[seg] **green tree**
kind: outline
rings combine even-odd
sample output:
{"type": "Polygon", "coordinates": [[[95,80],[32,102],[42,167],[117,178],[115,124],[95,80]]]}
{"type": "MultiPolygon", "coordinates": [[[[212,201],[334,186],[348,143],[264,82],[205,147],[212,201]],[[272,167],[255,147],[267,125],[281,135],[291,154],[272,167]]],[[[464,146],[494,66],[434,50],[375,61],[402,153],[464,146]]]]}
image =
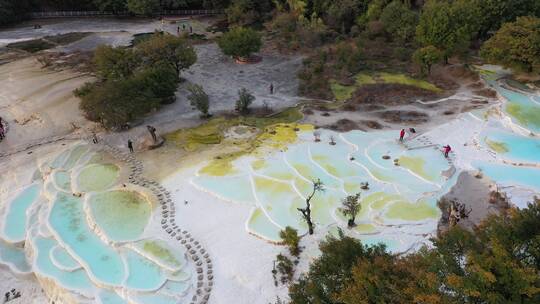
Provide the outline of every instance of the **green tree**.
{"type": "Polygon", "coordinates": [[[514,69],[518,71],[530,73],[533,72],[540,72],[540,18],[532,17],[519,17],[515,22],[503,24],[501,28],[494,36],[484,43],[480,53],[483,58],[490,62],[503,65],[514,69]]]}
{"type": "Polygon", "coordinates": [[[255,31],[249,28],[237,27],[226,33],[219,39],[218,44],[221,49],[225,55],[233,56],[235,58],[242,58],[246,59],[250,57],[251,54],[257,52],[261,48],[262,44],[260,35],[255,31]]]}
{"type": "Polygon", "coordinates": [[[467,49],[474,34],[478,30],[475,25],[468,21],[472,20],[474,15],[475,11],[469,10],[469,6],[463,5],[463,1],[449,2],[441,0],[428,0],[423,9],[416,31],[416,39],[424,46],[432,45],[443,51],[445,63],[449,62],[447,57],[462,53],[467,49]]]}
{"type": "Polygon", "coordinates": [[[378,245],[371,247],[367,247],[361,244],[359,240],[345,236],[341,230],[338,237],[328,236],[326,240],[322,241],[319,246],[321,253],[320,257],[312,262],[306,275],[301,277],[298,282],[290,286],[289,290],[289,294],[292,304],[331,303],[339,303],[337,297],[339,293],[352,279],[352,268],[357,262],[359,258],[364,257],[370,261],[375,257],[388,255],[383,245],[378,245]]]}
{"type": "Polygon", "coordinates": [[[393,303],[398,304],[421,303],[449,303],[444,301],[444,296],[441,296],[439,291],[440,287],[434,273],[429,272],[430,267],[429,260],[425,259],[422,252],[411,255],[406,258],[401,258],[397,256],[386,254],[377,255],[373,257],[359,257],[356,263],[352,268],[352,279],[338,294],[337,298],[340,303],[348,304],[365,303],[393,303]]]}
{"type": "Polygon", "coordinates": [[[502,24],[515,21],[517,17],[524,16],[533,16],[540,17],[540,2],[536,0],[470,0],[471,4],[477,7],[480,12],[478,21],[480,25],[479,28],[479,33],[480,37],[484,38],[488,36],[490,32],[498,31],[502,24]]]}
{"type": "Polygon", "coordinates": [[[238,91],[238,95],[239,95],[238,99],[236,102],[236,111],[237,111],[244,114],[248,112],[249,112],[249,107],[255,99],[255,95],[254,97],[247,89],[243,88],[238,91]]]}
{"type": "Polygon", "coordinates": [[[153,15],[154,13],[160,9],[160,4],[159,0],[127,0],[127,9],[131,12],[135,14],[149,16],[153,15]]]}
{"type": "Polygon", "coordinates": [[[289,251],[291,255],[298,257],[301,251],[300,248],[299,244],[300,238],[298,235],[298,231],[295,229],[289,226],[288,225],[285,229],[280,231],[280,238],[283,240],[284,244],[288,246],[289,251]]]}
{"type": "Polygon", "coordinates": [[[342,202],[342,206],[341,211],[344,215],[349,217],[348,222],[348,227],[350,228],[355,226],[355,219],[358,213],[360,212],[361,208],[360,197],[361,193],[357,193],[354,195],[350,195],[343,199],[342,202]]]}
{"type": "Polygon", "coordinates": [[[143,87],[148,88],[152,95],[152,97],[158,98],[162,104],[168,104],[174,102],[179,79],[174,69],[167,65],[163,64],[158,64],[144,69],[135,76],[135,81],[143,87]]]}
{"type": "Polygon", "coordinates": [[[415,30],[418,22],[418,18],[417,14],[407,7],[408,6],[399,0],[395,0],[385,7],[381,13],[380,20],[383,24],[386,32],[389,33],[394,41],[398,41],[404,43],[409,41],[415,36],[415,30]]]}
{"type": "Polygon", "coordinates": [[[385,6],[391,1],[389,0],[372,0],[374,1],[370,1],[365,12],[360,15],[356,18],[356,24],[359,25],[362,29],[367,27],[368,23],[375,21],[379,19],[385,6]]]}
{"type": "Polygon", "coordinates": [[[193,84],[186,89],[191,93],[187,97],[190,102],[190,105],[194,107],[202,113],[202,117],[206,118],[209,117],[209,98],[201,85],[193,84]]]}
{"type": "Polygon", "coordinates": [[[272,1],[268,0],[233,0],[231,4],[225,11],[229,24],[237,26],[246,26],[251,25],[257,23],[261,23],[268,19],[271,15],[273,5],[272,1]]]}
{"type": "Polygon", "coordinates": [[[109,79],[114,80],[130,77],[139,66],[140,62],[139,58],[133,53],[131,49],[125,48],[116,48],[105,45],[101,45],[96,48],[93,59],[98,76],[105,80],[109,79]]]}
{"type": "Polygon", "coordinates": [[[365,247],[358,240],[344,237],[342,232],[339,239],[331,237],[321,244],[321,256],[312,263],[308,273],[296,283],[290,286],[289,294],[293,304],[328,303],[356,304],[361,303],[395,303],[399,304],[418,303],[434,304],[473,303],[521,303],[525,304],[540,303],[540,281],[538,264],[540,260],[540,200],[536,199],[534,203],[529,204],[527,208],[510,210],[499,215],[491,215],[472,231],[455,226],[434,240],[431,248],[422,248],[416,253],[404,255],[392,255],[385,250],[384,246],[365,247]]]}
{"type": "Polygon", "coordinates": [[[281,275],[281,276],[280,280],[282,284],[285,284],[291,281],[293,277],[294,273],[294,264],[289,258],[282,254],[278,254],[276,259],[277,263],[276,266],[277,270],[281,275]]]}
{"type": "Polygon", "coordinates": [[[192,46],[189,45],[185,39],[168,34],[162,34],[156,33],[150,38],[145,40],[137,45],[136,52],[142,59],[145,65],[151,66],[162,62],[167,64],[174,68],[177,74],[180,75],[180,72],[188,68],[196,62],[197,56],[195,51],[192,46]]]}
{"type": "Polygon", "coordinates": [[[146,87],[140,82],[141,78],[131,78],[126,80],[110,81],[94,85],[90,89],[84,88],[82,90],[76,91],[76,95],[81,98],[81,102],[80,107],[84,112],[88,119],[102,123],[107,128],[117,129],[132,121],[157,108],[161,102],[159,98],[153,96],[151,89],[146,87]]]}
{"type": "Polygon", "coordinates": [[[433,64],[440,62],[443,58],[443,53],[438,49],[431,45],[430,46],[424,47],[417,50],[413,53],[413,61],[418,64],[421,68],[423,74],[427,72],[428,76],[431,72],[431,68],[433,64]]]}
{"type": "Polygon", "coordinates": [[[19,21],[25,19],[28,11],[30,11],[31,5],[31,1],[27,0],[0,0],[0,25],[4,25],[19,21]]]}
{"type": "Polygon", "coordinates": [[[98,82],[86,84],[74,93],[81,98],[80,107],[88,119],[102,123],[105,127],[114,129],[122,127],[128,123],[140,118],[153,110],[158,108],[161,104],[174,102],[179,76],[175,65],[162,58],[158,61],[151,61],[150,58],[158,58],[148,47],[143,52],[129,48],[114,48],[107,46],[101,46],[96,49],[94,60],[96,73],[99,77],[98,82]]]}

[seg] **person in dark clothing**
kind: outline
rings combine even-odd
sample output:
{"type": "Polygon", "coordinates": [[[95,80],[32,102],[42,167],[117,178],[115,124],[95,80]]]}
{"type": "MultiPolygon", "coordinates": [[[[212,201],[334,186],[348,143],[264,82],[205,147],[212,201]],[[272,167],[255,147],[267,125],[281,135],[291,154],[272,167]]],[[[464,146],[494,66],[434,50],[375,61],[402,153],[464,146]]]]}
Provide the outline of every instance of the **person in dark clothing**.
{"type": "Polygon", "coordinates": [[[416,134],[416,132],[415,128],[409,128],[409,131],[414,134],[415,132],[416,134]]]}
{"type": "Polygon", "coordinates": [[[270,94],[273,94],[274,90],[274,87],[272,82],[269,87],[270,94]]]}
{"type": "Polygon", "coordinates": [[[152,138],[155,144],[157,141],[156,130],[153,126],[148,125],[147,128],[152,137],[152,138]]]}
{"type": "Polygon", "coordinates": [[[94,133],[93,132],[92,140],[94,144],[97,144],[98,143],[98,139],[96,134],[94,133]]]}
{"type": "Polygon", "coordinates": [[[134,151],[133,146],[133,141],[132,143],[131,139],[128,139],[127,145],[130,152],[131,153],[135,152],[134,151]]]}
{"type": "Polygon", "coordinates": [[[190,28],[190,33],[193,33],[193,29],[191,25],[190,28]]]}

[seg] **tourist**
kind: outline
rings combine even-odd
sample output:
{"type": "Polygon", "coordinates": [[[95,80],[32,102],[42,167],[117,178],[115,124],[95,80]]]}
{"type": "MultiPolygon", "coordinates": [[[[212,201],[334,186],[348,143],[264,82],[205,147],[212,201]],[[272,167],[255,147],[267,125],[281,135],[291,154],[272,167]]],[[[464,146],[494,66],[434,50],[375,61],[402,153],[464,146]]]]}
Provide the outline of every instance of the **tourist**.
{"type": "Polygon", "coordinates": [[[416,132],[415,128],[409,128],[409,130],[412,134],[416,133],[416,132]]]}
{"type": "Polygon", "coordinates": [[[180,36],[180,26],[177,26],[177,35],[180,36]]]}
{"type": "Polygon", "coordinates": [[[157,141],[156,130],[153,126],[147,125],[147,128],[152,137],[152,138],[155,144],[157,141]]]}
{"type": "Polygon", "coordinates": [[[190,33],[193,33],[193,29],[191,25],[190,27],[189,30],[190,28],[190,33]]]}
{"type": "Polygon", "coordinates": [[[274,90],[274,87],[272,82],[269,87],[270,94],[273,94],[274,90]]]}
{"type": "Polygon", "coordinates": [[[444,154],[445,158],[447,158],[449,153],[450,153],[451,149],[450,145],[447,145],[443,147],[444,149],[444,154]]]}
{"type": "Polygon", "coordinates": [[[182,24],[183,31],[187,30],[186,29],[186,24],[184,24],[186,23],[182,24]]]}
{"type": "Polygon", "coordinates": [[[98,139],[96,134],[97,133],[93,132],[92,139],[93,143],[96,144],[98,143],[98,139]]]}
{"type": "Polygon", "coordinates": [[[400,137],[399,139],[402,143],[405,135],[405,129],[401,129],[400,133],[400,137]]]}
{"type": "Polygon", "coordinates": [[[133,146],[133,143],[131,139],[128,139],[127,146],[128,144],[128,148],[131,154],[132,153],[134,152],[133,146]]]}

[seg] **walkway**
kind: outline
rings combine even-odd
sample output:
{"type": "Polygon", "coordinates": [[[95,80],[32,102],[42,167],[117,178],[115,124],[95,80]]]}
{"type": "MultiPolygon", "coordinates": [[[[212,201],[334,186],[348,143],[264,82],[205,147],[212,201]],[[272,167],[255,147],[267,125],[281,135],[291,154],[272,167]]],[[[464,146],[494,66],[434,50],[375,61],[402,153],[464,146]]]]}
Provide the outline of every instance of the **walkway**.
{"type": "Polygon", "coordinates": [[[143,170],[143,166],[142,162],[136,159],[133,154],[126,153],[115,147],[104,145],[104,149],[116,158],[127,163],[131,170],[129,177],[129,182],[133,184],[145,187],[151,191],[158,199],[161,206],[161,227],[169,236],[185,247],[188,253],[188,257],[193,261],[197,275],[197,280],[195,293],[192,298],[190,304],[206,304],[208,302],[213,285],[213,266],[209,255],[199,242],[193,238],[191,234],[187,231],[182,229],[177,225],[175,215],[175,205],[171,198],[170,192],[157,182],[145,178],[142,174],[143,170]]]}

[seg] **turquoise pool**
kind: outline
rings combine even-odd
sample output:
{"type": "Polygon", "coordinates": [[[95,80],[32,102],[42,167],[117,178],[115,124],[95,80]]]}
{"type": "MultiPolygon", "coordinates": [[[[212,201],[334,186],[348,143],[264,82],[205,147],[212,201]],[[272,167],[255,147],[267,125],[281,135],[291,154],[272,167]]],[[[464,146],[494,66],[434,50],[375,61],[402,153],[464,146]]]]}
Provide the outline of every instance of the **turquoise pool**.
{"type": "Polygon", "coordinates": [[[20,242],[24,241],[26,235],[27,219],[26,210],[37,200],[41,190],[42,184],[40,183],[35,183],[20,191],[16,196],[16,197],[9,202],[8,210],[4,216],[3,233],[4,237],[11,242],[20,242]]]}
{"type": "Polygon", "coordinates": [[[91,216],[97,225],[105,234],[108,240],[118,242],[133,241],[139,239],[149,222],[152,208],[149,201],[135,191],[116,190],[93,194],[89,198],[87,204],[88,204],[91,216]]]}
{"type": "Polygon", "coordinates": [[[43,159],[27,186],[8,194],[10,198],[0,210],[0,264],[6,265],[16,273],[35,273],[37,277],[48,279],[47,288],[53,288],[53,283],[71,294],[74,301],[107,304],[140,303],[170,303],[185,302],[196,278],[192,273],[193,269],[189,266],[185,251],[172,246],[166,241],[149,237],[139,241],[149,224],[152,213],[152,205],[145,195],[121,179],[120,165],[104,162],[111,157],[90,151],[91,147],[76,143],[50,159],[43,159]],[[114,187],[121,182],[127,184],[120,190],[114,187]]]}

